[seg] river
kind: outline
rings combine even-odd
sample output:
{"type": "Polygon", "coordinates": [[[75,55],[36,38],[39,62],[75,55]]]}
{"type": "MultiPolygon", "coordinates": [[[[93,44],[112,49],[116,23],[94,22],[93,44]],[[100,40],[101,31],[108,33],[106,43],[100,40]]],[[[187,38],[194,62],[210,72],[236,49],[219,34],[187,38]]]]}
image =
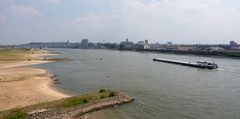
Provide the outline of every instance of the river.
{"type": "Polygon", "coordinates": [[[37,65],[37,67],[42,67],[48,69],[53,73],[57,74],[57,78],[63,83],[58,85],[58,88],[69,93],[77,95],[96,91],[103,88],[108,88],[125,92],[136,99],[133,103],[128,104],[107,109],[92,113],[85,116],[91,119],[231,119],[240,119],[240,60],[236,59],[215,57],[208,57],[188,55],[182,55],[139,52],[108,50],[92,50],[70,49],[49,49],[63,53],[57,56],[48,56],[57,58],[62,57],[71,59],[71,61],[63,62],[59,62],[37,65]],[[195,68],[153,61],[155,57],[185,61],[195,62],[199,60],[204,60],[217,63],[219,65],[219,69],[212,70],[195,68]]]}

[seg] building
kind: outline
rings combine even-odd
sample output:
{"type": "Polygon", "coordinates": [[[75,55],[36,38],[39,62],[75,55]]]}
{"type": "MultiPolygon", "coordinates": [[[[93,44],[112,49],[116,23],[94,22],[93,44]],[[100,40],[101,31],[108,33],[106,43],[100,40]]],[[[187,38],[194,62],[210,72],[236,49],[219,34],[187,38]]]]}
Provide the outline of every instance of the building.
{"type": "Polygon", "coordinates": [[[146,45],[150,44],[148,42],[148,40],[147,38],[144,42],[145,46],[146,45]]]}
{"type": "Polygon", "coordinates": [[[136,45],[135,43],[135,48],[138,49],[144,49],[144,41],[139,41],[136,45]]]}
{"type": "Polygon", "coordinates": [[[138,44],[140,45],[144,45],[144,41],[139,41],[138,44]]]}
{"type": "Polygon", "coordinates": [[[230,50],[240,50],[240,48],[238,44],[234,41],[230,41],[230,50]]]}
{"type": "Polygon", "coordinates": [[[130,50],[134,49],[134,43],[133,42],[129,42],[129,41],[127,38],[125,42],[121,42],[121,43],[119,47],[120,50],[130,50]]]}
{"type": "MultiPolygon", "coordinates": [[[[150,49],[155,50],[159,50],[161,46],[160,44],[156,43],[154,44],[150,44],[149,47],[150,45],[150,49]]],[[[147,48],[146,46],[145,49],[147,48]]]]}
{"type": "Polygon", "coordinates": [[[150,49],[151,48],[149,44],[145,44],[144,47],[144,49],[150,49]]]}
{"type": "Polygon", "coordinates": [[[150,47],[148,39],[144,40],[144,49],[150,49],[150,47]]]}
{"type": "Polygon", "coordinates": [[[172,42],[167,42],[168,47],[169,46],[172,46],[172,42]]]}
{"type": "Polygon", "coordinates": [[[221,47],[217,46],[213,46],[215,47],[210,47],[210,51],[225,51],[225,49],[221,47]]]}
{"type": "Polygon", "coordinates": [[[87,49],[88,47],[88,39],[83,39],[81,42],[80,46],[82,47],[80,48],[87,49]]]}
{"type": "Polygon", "coordinates": [[[196,49],[196,46],[194,45],[186,45],[182,44],[177,46],[177,50],[184,51],[190,51],[196,49]]]}
{"type": "Polygon", "coordinates": [[[96,45],[94,43],[90,42],[88,44],[88,48],[92,49],[96,49],[96,45]]]}
{"type": "Polygon", "coordinates": [[[234,41],[230,41],[230,47],[238,47],[238,44],[234,41]]]}

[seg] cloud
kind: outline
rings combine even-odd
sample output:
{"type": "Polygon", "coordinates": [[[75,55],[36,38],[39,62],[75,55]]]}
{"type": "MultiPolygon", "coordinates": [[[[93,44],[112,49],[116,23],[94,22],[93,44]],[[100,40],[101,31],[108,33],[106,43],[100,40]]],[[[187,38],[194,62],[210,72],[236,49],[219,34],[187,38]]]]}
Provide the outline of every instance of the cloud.
{"type": "Polygon", "coordinates": [[[0,25],[3,24],[5,24],[7,20],[7,19],[4,15],[0,15],[0,25]]]}
{"type": "Polygon", "coordinates": [[[11,4],[17,2],[14,0],[1,0],[0,3],[1,4],[11,4]]]}
{"type": "MultiPolygon", "coordinates": [[[[40,4],[37,6],[40,8],[44,8],[44,17],[35,19],[35,18],[26,17],[30,22],[26,23],[17,19],[22,16],[14,16],[7,11],[3,14],[9,19],[14,19],[9,21],[8,22],[4,16],[0,17],[0,21],[6,21],[11,25],[11,21],[18,24],[12,24],[11,30],[9,27],[9,34],[16,33],[22,31],[22,27],[30,26],[24,33],[23,33],[18,36],[27,36],[22,40],[29,39],[39,40],[46,39],[66,40],[66,38],[77,41],[82,38],[88,38],[92,41],[98,42],[102,39],[112,39],[108,42],[119,42],[127,38],[132,41],[139,41],[147,38],[152,42],[166,43],[167,41],[171,41],[174,43],[228,43],[231,39],[240,42],[239,25],[240,27],[240,7],[239,9],[240,2],[237,0],[228,1],[224,0],[83,0],[75,1],[71,0],[67,1],[61,0],[38,0],[40,4]],[[42,32],[38,35],[40,32],[34,32],[36,35],[29,36],[28,32],[33,33],[32,29],[42,32]],[[61,7],[57,6],[53,3],[60,3],[64,2],[61,7]],[[48,2],[54,4],[54,6],[45,6],[48,2]]],[[[31,6],[26,6],[27,5],[24,1],[21,5],[10,6],[11,10],[18,14],[25,15],[41,15],[42,13],[31,6]]],[[[2,32],[8,39],[16,36],[9,35],[5,35],[6,33],[2,32]]],[[[8,3],[6,8],[9,8],[9,5],[15,5],[12,3],[8,3]]],[[[18,4],[19,2],[14,3],[18,4]]]]}
{"type": "Polygon", "coordinates": [[[37,15],[35,16],[39,15],[43,14],[32,6],[17,5],[13,5],[9,7],[11,8],[10,9],[14,12],[20,15],[37,15]]]}
{"type": "Polygon", "coordinates": [[[183,42],[187,43],[202,42],[209,42],[216,43],[223,42],[232,38],[234,35],[236,39],[240,37],[237,32],[238,27],[236,27],[240,25],[240,14],[239,10],[233,7],[225,5],[219,0],[148,0],[147,2],[143,0],[121,0],[123,1],[118,1],[113,4],[113,9],[114,13],[119,15],[122,20],[124,20],[124,24],[126,32],[133,40],[140,39],[147,37],[155,41],[165,42],[169,40],[170,41],[182,43],[183,42]]]}
{"type": "Polygon", "coordinates": [[[42,1],[52,3],[58,3],[64,1],[62,0],[40,0],[42,1]]]}
{"type": "MultiPolygon", "coordinates": [[[[207,24],[231,21],[231,20],[236,19],[238,20],[239,14],[240,16],[239,11],[235,10],[237,9],[230,8],[219,3],[219,0],[149,0],[148,4],[139,0],[125,0],[121,5],[120,7],[114,9],[119,9],[121,15],[126,16],[125,18],[139,18],[140,21],[146,20],[146,22],[154,20],[161,20],[159,21],[165,20],[169,22],[176,23],[193,23],[191,22],[205,23],[207,24]]],[[[160,22],[158,23],[162,23],[164,22],[160,22]]]]}
{"type": "Polygon", "coordinates": [[[78,27],[80,27],[84,25],[84,26],[87,25],[86,28],[88,25],[88,28],[96,29],[100,29],[104,26],[106,25],[108,18],[109,17],[105,14],[98,14],[90,13],[84,16],[80,17],[79,17],[74,20],[74,25],[78,27]]]}
{"type": "MultiPolygon", "coordinates": [[[[121,36],[118,35],[120,31],[122,31],[121,27],[122,27],[121,21],[118,21],[122,19],[117,18],[117,16],[108,13],[102,12],[100,13],[89,13],[83,16],[78,17],[71,21],[64,21],[66,22],[62,23],[70,29],[69,31],[73,37],[79,37],[79,35],[90,39],[93,41],[97,41],[101,39],[105,39],[106,42],[106,39],[116,39],[117,36],[119,40],[119,37],[121,36]]],[[[112,40],[109,40],[109,42],[112,42],[112,40]]]]}
{"type": "Polygon", "coordinates": [[[133,41],[137,41],[142,40],[148,38],[153,42],[157,42],[164,43],[168,41],[171,41],[175,43],[225,43],[232,39],[239,38],[238,27],[236,27],[240,25],[240,14],[239,10],[232,7],[226,6],[218,0],[150,0],[146,1],[142,0],[123,0],[119,1],[110,1],[111,11],[105,11],[91,12],[76,18],[74,20],[66,21],[63,24],[72,30],[71,34],[76,36],[80,33],[87,34],[86,37],[93,39],[103,38],[112,39],[123,39],[127,37],[133,41]],[[69,22],[69,24],[65,23],[69,22]]]}

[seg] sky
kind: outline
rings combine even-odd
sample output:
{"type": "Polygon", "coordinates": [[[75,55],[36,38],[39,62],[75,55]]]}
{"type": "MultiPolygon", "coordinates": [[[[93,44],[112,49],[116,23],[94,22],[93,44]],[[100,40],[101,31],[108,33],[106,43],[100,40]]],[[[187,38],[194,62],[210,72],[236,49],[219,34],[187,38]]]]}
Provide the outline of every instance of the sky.
{"type": "Polygon", "coordinates": [[[62,41],[79,42],[85,38],[92,42],[114,42],[118,43],[125,40],[127,38],[131,41],[137,42],[148,39],[150,43],[165,43],[169,41],[178,44],[227,44],[232,40],[240,43],[240,0],[0,0],[0,44],[22,44],[32,42],[43,42],[62,41]]]}

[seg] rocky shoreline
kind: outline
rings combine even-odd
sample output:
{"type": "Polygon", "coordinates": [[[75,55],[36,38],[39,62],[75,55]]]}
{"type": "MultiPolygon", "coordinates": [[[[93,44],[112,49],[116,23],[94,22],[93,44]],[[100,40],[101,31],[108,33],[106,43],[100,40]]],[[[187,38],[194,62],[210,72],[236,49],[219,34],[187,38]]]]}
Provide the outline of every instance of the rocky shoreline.
{"type": "Polygon", "coordinates": [[[103,109],[114,106],[115,105],[120,105],[125,103],[132,102],[134,99],[131,97],[121,92],[117,92],[119,93],[115,96],[114,97],[110,97],[95,101],[85,104],[78,106],[65,109],[41,109],[30,112],[28,118],[26,119],[82,119],[85,114],[91,112],[103,109]]]}

